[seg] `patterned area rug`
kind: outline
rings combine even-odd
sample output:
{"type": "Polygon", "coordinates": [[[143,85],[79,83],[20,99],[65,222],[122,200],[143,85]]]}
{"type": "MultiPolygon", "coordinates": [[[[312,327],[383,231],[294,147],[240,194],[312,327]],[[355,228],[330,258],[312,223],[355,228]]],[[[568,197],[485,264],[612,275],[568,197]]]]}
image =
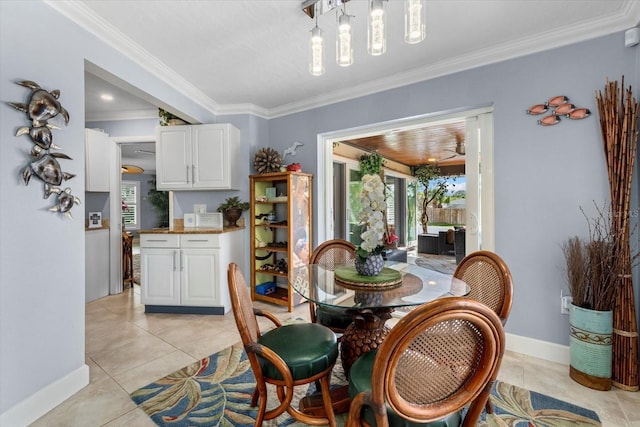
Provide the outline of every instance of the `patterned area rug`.
{"type": "MultiPolygon", "coordinates": [[[[249,404],[255,384],[255,379],[241,344],[237,344],[173,373],[132,393],[131,397],[152,419],[158,426],[253,426],[256,412],[249,404]]],[[[484,413],[478,426],[525,426],[529,427],[546,426],[602,426],[596,412],[502,382],[496,382],[491,397],[496,413],[485,418],[484,413]]],[[[285,413],[280,418],[263,423],[264,426],[296,426],[302,424],[296,423],[285,413]]],[[[345,380],[340,367],[336,365],[337,371],[333,376],[333,382],[343,385],[345,380]]],[[[344,425],[345,415],[340,415],[337,425],[344,425]]],[[[302,389],[294,401],[298,400],[307,392],[302,389]]],[[[274,407],[271,401],[267,407],[274,407]]],[[[274,396],[273,389],[269,394],[274,396]]]]}

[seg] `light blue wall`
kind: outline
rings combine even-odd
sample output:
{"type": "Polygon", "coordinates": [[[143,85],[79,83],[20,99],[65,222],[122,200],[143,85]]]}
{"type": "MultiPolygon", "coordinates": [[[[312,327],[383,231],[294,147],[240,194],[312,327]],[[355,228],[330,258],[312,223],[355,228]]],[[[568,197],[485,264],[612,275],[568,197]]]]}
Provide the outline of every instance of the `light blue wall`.
{"type": "Polygon", "coordinates": [[[83,370],[85,365],[84,314],[84,206],[73,208],[74,220],[64,219],[46,210],[54,201],[43,199],[42,184],[35,177],[26,188],[20,175],[28,160],[29,143],[26,136],[15,137],[16,128],[27,124],[26,116],[8,106],[5,102],[26,102],[28,90],[14,83],[20,80],[33,80],[48,90],[60,89],[60,102],[69,111],[71,119],[68,126],[54,132],[54,140],[73,160],[60,161],[64,171],[77,175],[65,184],[84,200],[84,77],[85,59],[105,69],[164,102],[203,122],[214,122],[214,116],[132,62],[39,1],[1,1],[0,9],[0,136],[0,324],[0,413],[4,413],[15,405],[51,384],[83,370]]]}
{"type": "MultiPolygon", "coordinates": [[[[268,121],[243,114],[217,118],[42,3],[0,1],[0,136],[0,379],[0,413],[84,366],[84,207],[74,208],[75,220],[66,220],[46,211],[51,201],[42,199],[42,187],[36,179],[25,188],[19,176],[27,161],[30,145],[24,137],[14,138],[16,128],[26,124],[25,116],[5,105],[7,101],[24,102],[27,91],[13,82],[30,78],[48,89],[61,89],[61,102],[71,115],[70,126],[54,132],[55,141],[75,160],[62,162],[65,171],[78,175],[68,183],[75,193],[84,195],[84,60],[91,62],[203,123],[231,122],[241,130],[244,160],[238,165],[246,175],[253,174],[252,159],[258,147],[271,146],[281,151],[297,139],[305,143],[295,158],[307,172],[317,174],[316,134],[445,110],[491,104],[495,107],[496,249],[511,267],[515,282],[514,305],[506,331],[523,336],[566,345],[568,338],[568,318],[559,314],[559,294],[564,285],[560,244],[569,235],[586,233],[579,205],[590,211],[592,200],[603,201],[609,194],[593,93],[603,87],[607,78],[618,79],[624,74],[637,92],[640,85],[638,48],[623,48],[623,33],[436,79],[382,93],[268,121]],[[562,93],[575,103],[593,110],[594,116],[584,121],[565,121],[549,129],[535,124],[536,118],[523,113],[530,106],[562,93]],[[47,24],[27,26],[30,21],[47,24]]],[[[248,200],[248,184],[241,191],[208,194],[207,206],[213,211],[224,198],[235,195],[248,200]]],[[[204,195],[191,192],[178,195],[178,208],[187,211],[204,195]]],[[[633,210],[639,206],[635,197],[633,210]]]]}
{"type": "MultiPolygon", "coordinates": [[[[568,317],[560,314],[560,289],[566,290],[561,243],[569,236],[586,234],[586,223],[578,207],[592,213],[594,200],[602,205],[608,197],[608,183],[594,92],[603,89],[607,79],[620,79],[624,74],[630,84],[638,81],[638,47],[625,49],[623,32],[610,36],[463,72],[364,97],[271,120],[269,124],[269,145],[281,151],[295,140],[304,142],[295,159],[302,164],[303,170],[317,175],[317,163],[315,159],[317,134],[352,128],[397,119],[456,109],[490,104],[494,106],[496,250],[507,262],[513,275],[515,291],[513,306],[506,330],[512,334],[568,345],[568,317]],[[567,95],[576,106],[589,108],[593,114],[590,118],[579,121],[564,120],[553,128],[536,125],[537,117],[525,114],[526,109],[557,95],[567,95]]],[[[318,209],[318,192],[314,190],[314,206],[318,209]]]]}

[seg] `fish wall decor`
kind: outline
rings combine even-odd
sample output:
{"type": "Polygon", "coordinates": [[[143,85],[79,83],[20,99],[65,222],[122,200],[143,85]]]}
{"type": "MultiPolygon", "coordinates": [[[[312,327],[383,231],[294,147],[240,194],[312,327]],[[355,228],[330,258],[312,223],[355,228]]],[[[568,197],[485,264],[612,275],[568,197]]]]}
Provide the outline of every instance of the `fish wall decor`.
{"type": "Polygon", "coordinates": [[[526,113],[530,115],[540,115],[549,112],[550,114],[538,120],[537,119],[537,124],[544,126],[552,126],[561,122],[561,117],[565,117],[574,120],[580,120],[588,117],[592,114],[589,109],[575,106],[574,104],[569,102],[569,97],[562,95],[558,95],[550,98],[545,102],[533,105],[526,110],[526,113]]]}

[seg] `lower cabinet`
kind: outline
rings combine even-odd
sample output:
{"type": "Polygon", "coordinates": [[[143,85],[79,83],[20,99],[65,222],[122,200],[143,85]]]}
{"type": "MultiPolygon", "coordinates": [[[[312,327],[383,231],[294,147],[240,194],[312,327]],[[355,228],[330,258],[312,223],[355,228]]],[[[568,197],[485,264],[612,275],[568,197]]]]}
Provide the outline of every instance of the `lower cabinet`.
{"type": "Polygon", "coordinates": [[[141,300],[147,312],[197,313],[204,314],[226,314],[231,308],[227,285],[226,270],[229,262],[239,262],[242,258],[243,250],[240,242],[245,239],[236,237],[233,241],[230,236],[235,233],[224,233],[220,234],[141,234],[141,300]]]}

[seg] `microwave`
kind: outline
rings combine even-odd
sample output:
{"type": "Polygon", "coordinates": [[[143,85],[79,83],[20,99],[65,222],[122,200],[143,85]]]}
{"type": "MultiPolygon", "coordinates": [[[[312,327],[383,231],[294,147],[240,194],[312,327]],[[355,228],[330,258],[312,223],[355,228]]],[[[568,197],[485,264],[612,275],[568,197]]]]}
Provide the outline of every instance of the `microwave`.
{"type": "Polygon", "coordinates": [[[215,213],[195,213],[195,219],[196,227],[201,228],[223,230],[223,217],[221,212],[217,212],[215,213]]]}

